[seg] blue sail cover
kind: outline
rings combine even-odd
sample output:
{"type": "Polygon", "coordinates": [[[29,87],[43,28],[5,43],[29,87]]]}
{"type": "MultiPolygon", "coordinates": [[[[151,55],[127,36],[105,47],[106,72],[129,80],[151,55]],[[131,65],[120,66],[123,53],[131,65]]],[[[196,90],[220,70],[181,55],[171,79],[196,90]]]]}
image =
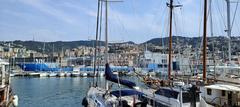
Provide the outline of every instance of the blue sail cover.
{"type": "Polygon", "coordinates": [[[141,92],[139,92],[135,90],[119,90],[115,91],[112,91],[109,93],[117,97],[123,96],[127,96],[138,95],[143,95],[143,93],[141,92]],[[120,94],[121,92],[121,96],[120,94]]]}
{"type": "Polygon", "coordinates": [[[120,84],[127,86],[130,88],[132,88],[136,86],[137,85],[133,82],[127,80],[123,80],[118,78],[117,76],[113,74],[110,68],[108,62],[106,65],[105,74],[105,78],[110,81],[117,83],[119,82],[120,84]],[[119,79],[119,81],[117,80],[119,79]]]}

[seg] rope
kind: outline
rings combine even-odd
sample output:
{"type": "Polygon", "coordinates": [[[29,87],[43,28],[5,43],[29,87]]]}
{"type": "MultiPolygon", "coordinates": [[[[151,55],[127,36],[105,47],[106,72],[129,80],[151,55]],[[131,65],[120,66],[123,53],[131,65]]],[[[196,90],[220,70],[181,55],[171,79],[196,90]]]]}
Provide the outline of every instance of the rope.
{"type": "MultiPolygon", "coordinates": [[[[200,0],[200,15],[198,16],[200,16],[199,20],[200,24],[199,22],[199,28],[198,35],[199,33],[198,38],[200,38],[201,39],[201,43],[199,45],[199,47],[197,46],[198,44],[195,45],[196,50],[196,54],[195,61],[197,62],[197,66],[195,68],[195,73],[198,73],[198,68],[200,56],[199,54],[199,50],[201,50],[202,44],[203,38],[202,40],[201,37],[201,32],[200,34],[201,30],[201,25],[203,18],[201,16],[202,16],[201,12],[202,14],[203,12],[202,6],[203,8],[202,3],[200,0]]],[[[195,43],[199,43],[198,41],[195,43]]],[[[191,71],[191,66],[190,69],[191,71]]],[[[189,61],[190,63],[190,60],[189,61]]]]}
{"type": "MultiPolygon", "coordinates": [[[[130,35],[127,31],[122,20],[120,18],[118,14],[113,13],[115,12],[112,13],[115,18],[116,22],[119,22],[115,24],[118,24],[121,28],[123,30],[123,32],[121,32],[119,32],[123,34],[122,35],[124,35],[123,33],[124,32],[126,33],[126,35],[130,35]]],[[[112,5],[109,5],[109,8],[113,10],[114,9],[110,6],[112,5]]]]}

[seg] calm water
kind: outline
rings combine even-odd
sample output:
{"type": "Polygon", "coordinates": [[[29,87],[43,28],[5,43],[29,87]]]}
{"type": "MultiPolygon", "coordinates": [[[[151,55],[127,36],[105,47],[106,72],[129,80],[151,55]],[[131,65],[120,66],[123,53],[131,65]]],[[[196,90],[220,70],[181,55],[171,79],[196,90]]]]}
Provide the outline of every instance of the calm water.
{"type": "MultiPolygon", "coordinates": [[[[81,103],[87,92],[89,87],[89,83],[94,79],[90,78],[82,78],[78,77],[74,78],[47,78],[49,77],[43,78],[37,78],[19,77],[16,77],[12,78],[12,85],[14,92],[18,95],[19,99],[19,107],[82,107],[81,103]]],[[[131,76],[131,80],[136,81],[138,81],[137,78],[132,78],[131,76]]],[[[100,79],[101,83],[104,84],[104,78],[100,79]]],[[[138,83],[140,86],[139,82],[138,83]]]]}

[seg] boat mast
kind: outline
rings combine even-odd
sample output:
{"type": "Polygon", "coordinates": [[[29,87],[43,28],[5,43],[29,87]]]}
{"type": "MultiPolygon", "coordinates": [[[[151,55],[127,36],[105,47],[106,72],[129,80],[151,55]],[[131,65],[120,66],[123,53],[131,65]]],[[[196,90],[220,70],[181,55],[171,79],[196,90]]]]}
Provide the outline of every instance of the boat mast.
{"type": "MultiPolygon", "coordinates": [[[[105,3],[105,62],[107,65],[108,61],[108,1],[106,0],[105,3]]],[[[106,80],[105,79],[106,83],[105,82],[106,85],[105,86],[107,91],[109,89],[108,85],[108,81],[106,80]]]]}
{"type": "Polygon", "coordinates": [[[170,0],[170,4],[168,6],[170,10],[169,13],[170,11],[170,19],[169,34],[169,49],[168,64],[168,79],[171,80],[171,71],[172,67],[171,69],[172,64],[171,66],[172,60],[172,20],[173,6],[173,0],[170,0]]]}
{"type": "Polygon", "coordinates": [[[108,63],[108,1],[106,0],[105,3],[105,62],[108,63]]]}
{"type": "Polygon", "coordinates": [[[206,64],[206,58],[207,54],[206,56],[207,52],[206,53],[207,49],[206,51],[207,43],[207,0],[204,0],[204,19],[203,34],[203,51],[202,49],[203,53],[203,80],[205,83],[206,79],[206,69],[207,71],[206,64]]]}
{"type": "Polygon", "coordinates": [[[170,17],[169,23],[170,21],[169,25],[170,23],[169,30],[169,49],[168,64],[168,79],[171,80],[171,74],[172,66],[171,68],[172,64],[172,22],[173,8],[176,7],[180,7],[183,5],[173,5],[173,0],[170,0],[170,5],[168,2],[167,5],[168,6],[170,11],[169,12],[170,16],[169,19],[170,17]]]}
{"type": "MultiPolygon", "coordinates": [[[[123,2],[121,1],[116,1],[104,0],[105,4],[105,62],[106,64],[109,63],[108,54],[108,2],[123,2]]],[[[105,87],[106,85],[106,90],[108,90],[108,83],[106,80],[106,84],[105,87]]]]}
{"type": "MultiPolygon", "coordinates": [[[[97,17],[96,31],[96,38],[94,46],[95,50],[94,51],[94,77],[95,79],[96,71],[96,64],[97,58],[96,60],[97,55],[96,57],[97,51],[98,45],[97,47],[98,43],[97,45],[98,41],[99,27],[99,16],[100,4],[100,0],[98,0],[98,4],[97,17]]],[[[96,87],[97,85],[97,81],[95,85],[96,87]]],[[[94,78],[93,80],[93,85],[94,83],[94,78]]]]}
{"type": "Polygon", "coordinates": [[[227,27],[228,27],[226,31],[227,31],[227,34],[229,38],[228,45],[228,55],[229,63],[231,63],[231,21],[230,17],[231,19],[230,14],[231,16],[230,11],[230,0],[226,0],[227,8],[227,27]]]}

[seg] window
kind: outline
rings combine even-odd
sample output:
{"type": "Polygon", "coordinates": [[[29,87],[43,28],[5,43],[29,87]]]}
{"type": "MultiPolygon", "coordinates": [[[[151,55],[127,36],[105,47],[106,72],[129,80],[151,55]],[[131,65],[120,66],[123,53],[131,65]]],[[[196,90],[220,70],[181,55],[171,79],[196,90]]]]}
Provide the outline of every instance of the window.
{"type": "Polygon", "coordinates": [[[225,96],[226,95],[226,91],[224,90],[222,90],[222,96],[225,96]]]}
{"type": "Polygon", "coordinates": [[[212,94],[212,90],[211,89],[207,89],[207,95],[211,95],[212,94]]]}
{"type": "Polygon", "coordinates": [[[187,92],[183,92],[182,95],[183,99],[183,103],[188,103],[192,101],[194,101],[194,99],[197,101],[201,100],[199,98],[199,94],[197,93],[196,92],[194,96],[192,93],[187,92]],[[195,95],[195,99],[194,97],[195,95]]]}
{"type": "Polygon", "coordinates": [[[166,59],[162,59],[162,63],[164,64],[168,62],[167,61],[166,59]]]}

